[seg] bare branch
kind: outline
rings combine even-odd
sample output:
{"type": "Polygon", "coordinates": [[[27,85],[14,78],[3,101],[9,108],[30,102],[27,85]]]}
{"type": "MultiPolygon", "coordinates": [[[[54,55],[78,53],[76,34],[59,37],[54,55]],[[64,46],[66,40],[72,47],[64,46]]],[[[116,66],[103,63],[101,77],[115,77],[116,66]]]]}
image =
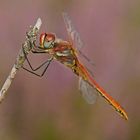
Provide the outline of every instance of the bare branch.
{"type": "Polygon", "coordinates": [[[28,54],[34,46],[34,42],[36,41],[37,35],[42,23],[41,19],[39,18],[36,23],[34,27],[30,27],[30,29],[27,33],[26,35],[26,39],[24,43],[23,43],[18,55],[17,56],[16,61],[12,68],[10,73],[2,87],[0,91],[0,103],[1,103],[5,96],[7,91],[9,88],[12,82],[15,77],[16,74],[19,69],[20,68],[21,68],[25,60],[25,56],[24,53],[26,54],[27,56],[28,54]],[[23,48],[24,50],[24,51],[23,53],[23,48]]]}

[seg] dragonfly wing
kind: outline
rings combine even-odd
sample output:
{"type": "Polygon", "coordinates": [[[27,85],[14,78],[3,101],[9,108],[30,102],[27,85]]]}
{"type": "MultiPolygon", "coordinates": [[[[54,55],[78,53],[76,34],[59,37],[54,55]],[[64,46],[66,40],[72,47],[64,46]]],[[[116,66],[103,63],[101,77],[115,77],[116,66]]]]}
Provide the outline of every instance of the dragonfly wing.
{"type": "Polygon", "coordinates": [[[97,89],[93,89],[95,88],[90,85],[89,84],[87,81],[83,80],[83,78],[81,77],[79,77],[79,90],[81,91],[83,98],[88,102],[86,103],[93,104],[96,102],[96,101],[98,94],[96,90],[97,89]]]}
{"type": "Polygon", "coordinates": [[[67,33],[68,31],[69,38],[72,44],[74,42],[75,45],[78,50],[78,51],[85,46],[84,45],[84,44],[80,37],[79,33],[76,31],[72,23],[72,22],[69,17],[67,13],[63,13],[64,24],[65,22],[67,33]]]}
{"type": "Polygon", "coordinates": [[[95,65],[94,64],[81,50],[85,45],[80,37],[79,33],[77,32],[72,22],[67,13],[63,13],[63,17],[67,32],[69,37],[69,41],[75,46],[79,54],[84,58],[85,58],[86,62],[87,60],[91,65],[95,65]]]}

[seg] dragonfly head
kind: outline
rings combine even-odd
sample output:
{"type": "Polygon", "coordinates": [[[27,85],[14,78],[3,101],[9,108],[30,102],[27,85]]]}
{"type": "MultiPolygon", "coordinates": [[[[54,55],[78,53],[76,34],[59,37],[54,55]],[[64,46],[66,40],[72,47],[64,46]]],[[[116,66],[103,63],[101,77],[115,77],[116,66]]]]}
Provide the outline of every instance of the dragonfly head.
{"type": "Polygon", "coordinates": [[[40,36],[40,48],[45,50],[50,49],[54,47],[55,38],[55,34],[49,33],[42,33],[40,36]]]}

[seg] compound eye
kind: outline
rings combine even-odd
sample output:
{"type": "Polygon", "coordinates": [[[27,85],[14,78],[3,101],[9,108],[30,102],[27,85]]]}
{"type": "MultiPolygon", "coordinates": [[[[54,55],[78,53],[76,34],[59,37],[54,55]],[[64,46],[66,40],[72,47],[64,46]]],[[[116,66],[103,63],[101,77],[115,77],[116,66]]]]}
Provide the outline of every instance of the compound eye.
{"type": "Polygon", "coordinates": [[[46,39],[45,37],[46,41],[46,42],[50,42],[51,41],[52,43],[55,39],[55,38],[54,34],[49,33],[51,34],[46,34],[46,39]]]}
{"type": "Polygon", "coordinates": [[[43,45],[46,37],[45,38],[46,34],[47,33],[42,33],[40,36],[40,44],[43,45]]]}

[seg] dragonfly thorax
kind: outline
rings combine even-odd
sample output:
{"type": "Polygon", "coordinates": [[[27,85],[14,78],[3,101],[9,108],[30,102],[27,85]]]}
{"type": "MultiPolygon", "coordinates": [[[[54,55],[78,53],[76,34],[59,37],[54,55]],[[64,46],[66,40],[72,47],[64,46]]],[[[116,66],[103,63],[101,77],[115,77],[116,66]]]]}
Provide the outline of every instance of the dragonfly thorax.
{"type": "Polygon", "coordinates": [[[40,36],[40,48],[45,50],[50,49],[54,47],[55,39],[55,34],[51,33],[42,33],[40,36]]]}

